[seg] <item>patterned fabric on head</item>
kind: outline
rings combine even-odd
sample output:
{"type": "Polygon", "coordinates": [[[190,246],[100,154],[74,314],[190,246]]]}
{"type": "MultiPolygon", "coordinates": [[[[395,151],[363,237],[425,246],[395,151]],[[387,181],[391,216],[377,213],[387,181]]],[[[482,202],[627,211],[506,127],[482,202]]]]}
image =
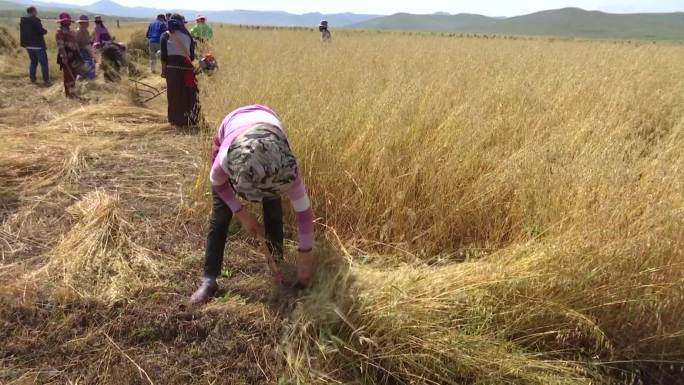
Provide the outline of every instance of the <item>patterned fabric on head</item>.
{"type": "Polygon", "coordinates": [[[230,182],[238,195],[250,201],[260,201],[264,198],[277,198],[290,187],[296,178],[298,170],[296,160],[291,150],[288,142],[283,132],[278,128],[269,124],[258,124],[236,138],[229,148],[228,151],[226,164],[223,165],[229,176],[230,182]]]}

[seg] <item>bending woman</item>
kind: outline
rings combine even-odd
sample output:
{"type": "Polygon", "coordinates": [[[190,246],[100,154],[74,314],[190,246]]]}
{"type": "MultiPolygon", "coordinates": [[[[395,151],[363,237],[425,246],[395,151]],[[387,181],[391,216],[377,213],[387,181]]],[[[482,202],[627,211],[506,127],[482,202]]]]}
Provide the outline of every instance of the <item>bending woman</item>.
{"type": "Polygon", "coordinates": [[[283,213],[281,203],[281,194],[287,194],[296,214],[298,237],[297,275],[300,286],[309,286],[313,272],[313,260],[312,251],[314,235],[313,226],[313,213],[303,180],[283,129],[283,124],[275,113],[270,108],[260,105],[252,105],[239,108],[227,115],[219,127],[214,140],[210,176],[212,187],[213,205],[206,248],[203,283],[190,299],[195,304],[208,300],[218,290],[217,279],[221,271],[230,221],[234,215],[249,234],[256,237],[264,233],[269,252],[274,260],[283,260],[283,213]],[[241,205],[238,196],[251,201],[262,202],[265,231],[254,215],[241,205]]]}
{"type": "Polygon", "coordinates": [[[113,40],[108,30],[104,24],[101,16],[97,16],[94,18],[95,26],[93,36],[93,46],[98,49],[104,48],[105,45],[112,42],[113,40]]]}
{"type": "Polygon", "coordinates": [[[200,106],[198,100],[198,90],[197,83],[192,62],[195,60],[195,42],[184,25],[184,18],[178,14],[173,14],[168,22],[168,30],[162,34],[161,45],[162,77],[166,78],[167,86],[168,114],[168,120],[170,124],[180,127],[196,126],[199,122],[200,106]]]}

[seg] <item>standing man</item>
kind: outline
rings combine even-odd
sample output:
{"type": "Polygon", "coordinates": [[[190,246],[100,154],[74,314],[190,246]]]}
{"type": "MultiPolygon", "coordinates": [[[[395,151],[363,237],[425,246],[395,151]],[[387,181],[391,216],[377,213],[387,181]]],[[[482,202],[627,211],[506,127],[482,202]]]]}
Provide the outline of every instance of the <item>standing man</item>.
{"type": "Polygon", "coordinates": [[[43,28],[41,21],[37,16],[37,9],[33,6],[29,6],[26,11],[28,15],[21,18],[20,23],[20,40],[21,46],[27,50],[30,62],[29,67],[29,76],[32,83],[36,83],[36,70],[39,63],[41,67],[42,79],[45,85],[50,85],[48,65],[48,60],[44,35],[47,34],[47,30],[43,28]]]}
{"type": "Polygon", "coordinates": [[[210,26],[206,22],[206,16],[198,15],[196,18],[196,24],[190,31],[193,37],[197,40],[201,42],[205,42],[211,40],[213,36],[213,32],[210,26]]]}
{"type": "Polygon", "coordinates": [[[164,14],[159,14],[156,19],[149,25],[146,36],[148,40],[148,44],[150,65],[150,69],[152,73],[156,73],[156,68],[157,54],[160,50],[161,46],[160,45],[161,36],[167,29],[166,18],[164,14]]]}

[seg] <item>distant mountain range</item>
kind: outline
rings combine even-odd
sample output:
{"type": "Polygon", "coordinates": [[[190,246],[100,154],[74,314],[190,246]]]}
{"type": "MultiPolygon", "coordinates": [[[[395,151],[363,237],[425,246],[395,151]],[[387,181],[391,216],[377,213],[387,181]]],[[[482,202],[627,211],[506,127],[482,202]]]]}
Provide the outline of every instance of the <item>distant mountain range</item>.
{"type": "Polygon", "coordinates": [[[10,10],[16,12],[23,10],[27,4],[36,5],[43,13],[61,10],[70,10],[75,13],[97,14],[125,18],[141,18],[150,19],[161,13],[178,12],[193,20],[196,13],[206,15],[210,22],[219,22],[233,24],[286,26],[316,26],[320,20],[327,19],[333,28],[343,28],[471,33],[493,34],[534,35],[586,38],[684,40],[684,12],[666,13],[615,14],[571,8],[544,11],[516,17],[491,17],[473,14],[460,14],[452,15],[442,12],[426,15],[419,15],[402,13],[386,16],[346,13],[332,14],[310,13],[300,15],[279,11],[252,11],[242,10],[222,11],[166,10],[143,7],[127,7],[110,0],[101,0],[90,5],[80,6],[59,3],[24,0],[0,0],[0,11],[10,10]]]}
{"type": "Polygon", "coordinates": [[[182,14],[192,21],[197,14],[205,15],[209,21],[233,24],[288,26],[316,26],[323,19],[328,20],[333,26],[344,27],[379,17],[379,15],[368,15],[348,13],[331,14],[309,13],[300,15],[279,11],[256,11],[240,10],[218,11],[187,10],[175,9],[159,9],[144,7],[127,7],[110,0],[101,0],[89,5],[80,6],[55,2],[46,2],[25,0],[7,1],[2,0],[0,4],[0,10],[4,9],[2,3],[19,5],[23,9],[28,3],[37,7],[51,10],[56,9],[75,9],[94,14],[132,18],[153,18],[160,13],[175,12],[182,14]]]}
{"type": "Polygon", "coordinates": [[[369,20],[349,26],[350,28],[392,30],[402,30],[477,33],[490,33],[524,35],[538,35],[564,37],[640,39],[661,39],[684,40],[684,12],[666,13],[613,14],[596,11],[588,11],[576,8],[565,8],[539,12],[527,15],[507,18],[498,18],[469,14],[446,15],[442,14],[420,15],[401,13],[369,20]]]}

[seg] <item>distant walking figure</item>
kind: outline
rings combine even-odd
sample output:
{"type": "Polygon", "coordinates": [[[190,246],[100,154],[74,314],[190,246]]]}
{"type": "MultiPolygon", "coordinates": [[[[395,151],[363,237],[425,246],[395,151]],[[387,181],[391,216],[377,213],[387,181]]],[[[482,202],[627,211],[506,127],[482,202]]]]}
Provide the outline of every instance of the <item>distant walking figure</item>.
{"type": "Polygon", "coordinates": [[[319,30],[321,33],[321,40],[324,42],[330,42],[332,38],[330,31],[328,29],[328,21],[324,20],[322,20],[319,25],[319,30]]]}
{"type": "Polygon", "coordinates": [[[161,45],[162,77],[166,77],[168,108],[168,121],[173,125],[180,127],[196,126],[199,122],[200,110],[197,82],[192,62],[195,60],[195,42],[184,24],[184,17],[178,14],[173,14],[167,24],[169,29],[161,35],[161,45]]]}
{"type": "Polygon", "coordinates": [[[85,74],[87,70],[81,56],[76,35],[70,28],[72,21],[71,16],[67,13],[61,13],[56,21],[60,26],[56,33],[56,40],[58,52],[58,63],[63,72],[65,95],[70,98],[77,98],[76,89],[76,80],[77,76],[85,74]]]}
{"type": "Polygon", "coordinates": [[[167,30],[166,17],[162,14],[158,14],[156,20],[151,23],[148,28],[147,33],[149,55],[150,65],[150,69],[152,73],[156,72],[157,55],[161,48],[161,35],[167,30]]]}
{"type": "Polygon", "coordinates": [[[49,74],[48,59],[44,36],[48,31],[42,25],[41,21],[37,16],[37,10],[33,5],[26,9],[27,16],[22,17],[20,21],[20,42],[22,47],[26,49],[30,60],[29,69],[29,77],[31,82],[35,83],[37,66],[40,64],[41,67],[42,79],[45,84],[50,84],[49,74]]]}
{"type": "MultiPolygon", "coordinates": [[[[218,289],[217,279],[221,272],[230,222],[234,216],[250,236],[257,238],[265,237],[268,252],[274,262],[283,260],[283,210],[280,195],[287,195],[295,213],[298,237],[297,276],[299,285],[306,287],[312,282],[313,270],[314,215],[302,176],[278,115],[268,107],[261,105],[252,105],[239,108],[227,115],[217,129],[212,148],[212,165],[209,177],[212,186],[213,204],[207,240],[202,284],[191,297],[191,302],[196,305],[211,298],[218,289]],[[261,202],[265,227],[240,202],[239,197],[252,202],[261,202]]],[[[282,274],[278,268],[272,271],[276,280],[283,280],[282,274]]]]}

